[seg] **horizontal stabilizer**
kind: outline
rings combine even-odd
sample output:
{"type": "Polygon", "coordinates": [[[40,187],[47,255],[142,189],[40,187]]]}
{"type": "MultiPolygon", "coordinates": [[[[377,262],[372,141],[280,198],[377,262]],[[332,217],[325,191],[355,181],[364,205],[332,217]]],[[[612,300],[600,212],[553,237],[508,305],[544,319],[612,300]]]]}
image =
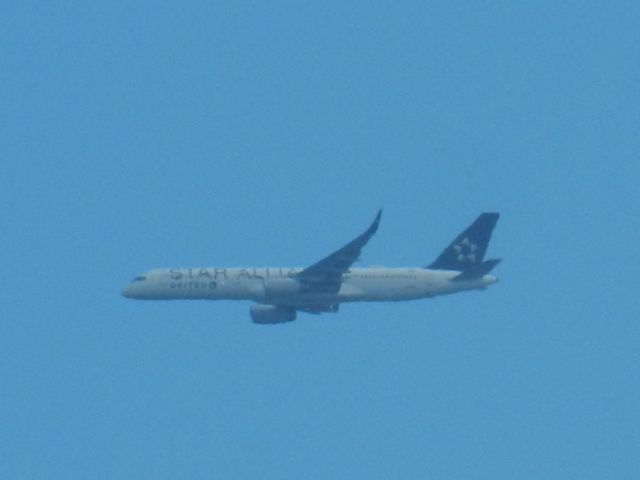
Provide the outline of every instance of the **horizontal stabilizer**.
{"type": "Polygon", "coordinates": [[[491,259],[483,262],[472,266],[455,277],[454,276],[453,281],[458,281],[471,280],[479,278],[487,274],[499,263],[500,263],[501,259],[491,259]]]}

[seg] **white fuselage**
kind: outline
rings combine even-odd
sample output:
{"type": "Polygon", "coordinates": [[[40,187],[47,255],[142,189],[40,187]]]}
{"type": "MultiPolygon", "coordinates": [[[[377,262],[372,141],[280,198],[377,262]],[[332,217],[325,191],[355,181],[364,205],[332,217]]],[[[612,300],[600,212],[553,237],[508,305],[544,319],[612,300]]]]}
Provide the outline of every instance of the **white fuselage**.
{"type": "Polygon", "coordinates": [[[467,290],[482,289],[497,281],[495,277],[487,275],[471,280],[453,280],[461,273],[457,271],[433,270],[418,268],[387,268],[381,267],[353,268],[344,273],[339,291],[334,294],[315,294],[287,292],[270,293],[269,285],[291,281],[291,276],[301,271],[301,268],[231,268],[198,267],[190,268],[156,269],[149,271],[123,289],[123,295],[130,298],[159,300],[163,299],[246,300],[275,305],[311,305],[363,301],[401,301],[425,298],[467,290]]]}

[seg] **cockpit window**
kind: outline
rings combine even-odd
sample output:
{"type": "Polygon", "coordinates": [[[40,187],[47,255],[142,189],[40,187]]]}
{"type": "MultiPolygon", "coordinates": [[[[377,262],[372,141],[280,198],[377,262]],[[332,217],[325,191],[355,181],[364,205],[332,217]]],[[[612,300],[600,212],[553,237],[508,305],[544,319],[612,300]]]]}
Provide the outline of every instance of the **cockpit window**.
{"type": "Polygon", "coordinates": [[[145,281],[146,279],[146,277],[144,276],[139,276],[135,278],[134,277],[133,282],[145,281]]]}

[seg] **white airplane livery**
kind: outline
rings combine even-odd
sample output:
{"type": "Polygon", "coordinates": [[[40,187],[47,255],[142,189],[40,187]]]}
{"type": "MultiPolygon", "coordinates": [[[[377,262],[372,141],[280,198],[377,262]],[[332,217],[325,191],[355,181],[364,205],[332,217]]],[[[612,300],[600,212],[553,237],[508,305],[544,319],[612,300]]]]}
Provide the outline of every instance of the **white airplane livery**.
{"type": "Polygon", "coordinates": [[[376,267],[351,268],[359,257],[362,249],[377,231],[383,211],[379,211],[373,222],[366,231],[337,251],[306,268],[273,267],[263,268],[228,268],[210,267],[153,269],[137,277],[121,291],[126,298],[149,300],[249,300],[255,302],[250,308],[250,316],[256,324],[276,324],[295,320],[298,312],[313,313],[337,312],[341,303],[365,301],[407,301],[471,290],[483,290],[498,279],[488,274],[501,259],[484,260],[491,235],[499,217],[499,213],[483,213],[444,250],[435,261],[425,267],[395,268],[376,267]]]}

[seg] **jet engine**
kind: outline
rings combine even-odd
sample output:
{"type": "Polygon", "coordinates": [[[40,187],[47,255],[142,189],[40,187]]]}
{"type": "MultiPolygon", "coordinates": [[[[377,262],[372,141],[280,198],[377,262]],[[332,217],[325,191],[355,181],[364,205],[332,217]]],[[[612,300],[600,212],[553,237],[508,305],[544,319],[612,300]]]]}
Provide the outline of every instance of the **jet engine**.
{"type": "Polygon", "coordinates": [[[295,295],[300,292],[300,284],[295,278],[269,278],[264,280],[264,284],[265,296],[268,298],[274,298],[285,297],[295,295]]]}
{"type": "Polygon", "coordinates": [[[253,322],[259,324],[272,324],[289,322],[296,319],[296,309],[272,305],[255,304],[250,307],[250,314],[253,322]]]}

